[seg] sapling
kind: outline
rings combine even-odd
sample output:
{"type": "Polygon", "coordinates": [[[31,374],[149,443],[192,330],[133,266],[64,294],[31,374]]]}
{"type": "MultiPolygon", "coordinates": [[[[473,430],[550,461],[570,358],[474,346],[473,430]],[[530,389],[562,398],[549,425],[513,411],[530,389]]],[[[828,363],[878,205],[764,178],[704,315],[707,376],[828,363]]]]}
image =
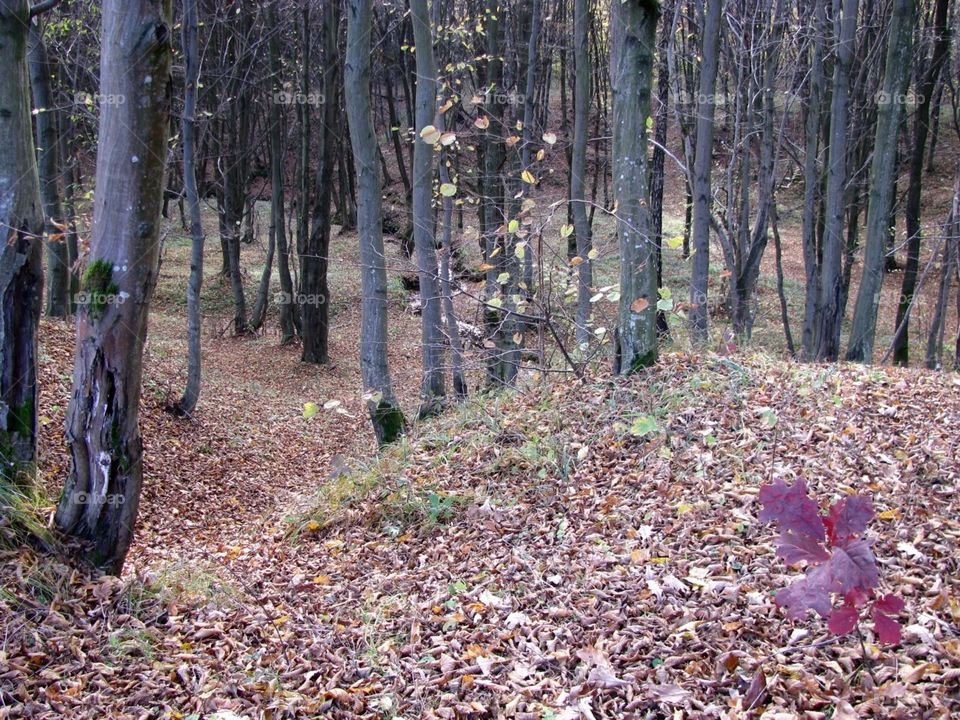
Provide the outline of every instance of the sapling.
{"type": "Polygon", "coordinates": [[[759,496],[762,507],[759,520],[776,522],[779,535],[775,543],[778,555],[789,565],[806,562],[805,575],[777,593],[776,602],[792,619],[802,619],[811,608],[828,621],[828,629],[839,637],[859,628],[861,620],[868,612],[872,617],[876,636],[881,643],[899,644],[901,637],[900,623],[894,617],[904,609],[904,601],[892,594],[877,596],[876,590],[879,580],[878,566],[871,548],[872,541],[863,536],[874,513],[870,498],[858,495],[847,495],[831,505],[825,513],[807,494],[805,482],[801,479],[789,487],[781,479],[761,487],[759,496]]]}

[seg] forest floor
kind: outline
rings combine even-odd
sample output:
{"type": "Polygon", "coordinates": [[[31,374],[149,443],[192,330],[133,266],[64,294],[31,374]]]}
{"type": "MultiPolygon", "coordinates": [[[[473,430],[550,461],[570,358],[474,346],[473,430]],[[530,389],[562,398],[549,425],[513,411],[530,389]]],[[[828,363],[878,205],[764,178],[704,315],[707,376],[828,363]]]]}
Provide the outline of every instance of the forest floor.
{"type": "MultiPolygon", "coordinates": [[[[195,416],[177,419],[165,409],[181,392],[185,366],[184,290],[190,243],[173,228],[167,239],[147,350],[142,415],[146,476],[136,538],[123,579],[93,579],[27,547],[0,551],[0,718],[553,718],[948,718],[960,713],[960,576],[958,572],[960,379],[918,370],[797,365],[752,352],[730,358],[688,352],[679,341],[657,369],[628,382],[613,381],[598,361],[583,384],[566,375],[546,385],[525,372],[520,393],[497,398],[480,396],[413,430],[406,440],[375,457],[361,398],[358,359],[359,306],[356,237],[338,236],[333,249],[331,367],[302,366],[297,347],[279,347],[276,334],[230,338],[228,289],[216,275],[218,247],[210,242],[204,300],[204,387],[195,416]],[[881,587],[905,596],[904,641],[898,648],[830,636],[820,619],[792,623],[773,605],[773,593],[799,574],[773,556],[773,529],[757,522],[759,486],[775,478],[804,479],[822,502],[845,492],[870,493],[879,515],[869,528],[881,566],[881,587]]],[[[42,321],[42,480],[54,499],[68,468],[62,433],[72,363],[73,325],[42,321]]],[[[390,290],[391,360],[397,394],[412,413],[419,381],[419,321],[396,281],[390,290]]],[[[611,228],[598,224],[599,278],[611,271],[611,228]]],[[[248,291],[256,287],[262,246],[244,249],[248,291]]],[[[795,245],[789,246],[790,282],[797,283],[795,245]]],[[[779,319],[772,312],[760,331],[774,336],[779,319]]],[[[391,268],[405,266],[389,244],[391,268]]],[[[52,499],[37,509],[49,518],[52,499]]]]}

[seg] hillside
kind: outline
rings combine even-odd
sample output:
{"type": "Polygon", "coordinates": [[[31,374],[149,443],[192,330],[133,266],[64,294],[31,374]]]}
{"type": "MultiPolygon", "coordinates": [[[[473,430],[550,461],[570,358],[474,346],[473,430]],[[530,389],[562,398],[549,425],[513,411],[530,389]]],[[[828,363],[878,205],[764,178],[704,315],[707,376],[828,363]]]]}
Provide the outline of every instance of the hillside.
{"type": "MultiPolygon", "coordinates": [[[[959,530],[957,434],[960,412],[957,378],[918,371],[782,364],[759,357],[668,354],[659,367],[628,382],[592,375],[585,384],[529,385],[522,394],[478,399],[418,428],[401,444],[368,462],[344,460],[358,422],[351,407],[328,409],[306,420],[295,396],[325,401],[343,379],[284,372],[285,382],[256,372],[283,362],[286,351],[263,347],[260,369],[246,352],[242,370],[229,340],[207,353],[219,379],[198,418],[176,421],[164,411],[160,393],[148,393],[144,406],[150,463],[141,530],[125,578],[96,580],[27,549],[4,551],[1,606],[5,631],[0,651],[0,717],[406,718],[825,717],[949,717],[956,713],[960,655],[960,591],[954,550],[959,530]],[[869,527],[881,568],[881,588],[897,590],[906,600],[904,643],[896,648],[829,636],[822,621],[788,622],[771,596],[797,575],[772,554],[773,528],[757,522],[759,485],[776,478],[805,480],[821,501],[845,492],[870,493],[879,516],[869,527]],[[227,385],[244,394],[234,406],[227,385]],[[239,413],[225,419],[222,405],[239,413]]],[[[64,395],[69,364],[69,332],[48,327],[44,392],[64,395]]],[[[164,362],[151,363],[149,388],[163,376],[164,362]]]]}

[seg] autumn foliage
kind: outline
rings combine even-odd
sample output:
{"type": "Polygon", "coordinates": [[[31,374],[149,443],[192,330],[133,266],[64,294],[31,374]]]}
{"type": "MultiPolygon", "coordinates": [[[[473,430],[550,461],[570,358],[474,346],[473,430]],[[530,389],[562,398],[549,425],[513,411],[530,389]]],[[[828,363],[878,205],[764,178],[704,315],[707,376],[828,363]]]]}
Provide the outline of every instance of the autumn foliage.
{"type": "Polygon", "coordinates": [[[874,515],[871,498],[850,494],[832,504],[824,514],[817,503],[808,496],[805,482],[801,479],[791,486],[778,479],[760,489],[761,521],[776,523],[779,533],[776,543],[777,553],[787,564],[807,563],[805,575],[777,593],[776,603],[786,609],[788,616],[795,619],[803,618],[808,610],[813,610],[828,621],[830,632],[843,636],[857,627],[868,605],[877,637],[883,643],[899,644],[901,638],[900,624],[894,617],[904,609],[903,600],[893,595],[877,596],[875,589],[879,581],[878,566],[871,547],[873,542],[863,536],[874,515]]]}

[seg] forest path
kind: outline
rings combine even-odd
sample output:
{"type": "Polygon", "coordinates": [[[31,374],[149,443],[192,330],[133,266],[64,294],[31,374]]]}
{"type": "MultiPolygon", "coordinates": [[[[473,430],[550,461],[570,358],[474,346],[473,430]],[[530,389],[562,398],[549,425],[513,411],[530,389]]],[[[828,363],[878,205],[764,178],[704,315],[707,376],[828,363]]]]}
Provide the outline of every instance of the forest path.
{"type": "MultiPolygon", "coordinates": [[[[236,338],[223,331],[229,321],[214,312],[203,320],[203,377],[200,401],[192,418],[177,418],[166,409],[179,398],[186,375],[186,327],[182,307],[161,304],[152,314],[145,360],[141,421],[144,450],[144,482],[137,530],[125,572],[158,571],[171,564],[188,565],[234,556],[238,546],[289,530],[287,518],[308,506],[333,469],[376,451],[363,404],[359,364],[359,282],[351,284],[347,267],[332,321],[329,366],[309,366],[300,362],[300,345],[280,346],[272,316],[265,335],[236,338]],[[308,402],[317,405],[320,411],[308,419],[303,409],[308,402]],[[340,402],[336,408],[324,409],[325,403],[340,402]]],[[[47,408],[42,430],[44,450],[41,471],[47,486],[56,497],[70,464],[63,440],[64,416],[70,397],[74,323],[43,320],[41,407],[47,408]]],[[[419,360],[416,344],[418,320],[397,303],[391,306],[391,321],[397,342],[391,353],[398,392],[417,388],[419,360]]],[[[205,292],[226,292],[220,278],[207,276],[205,292]]],[[[181,267],[164,266],[179,275],[181,267]]],[[[217,260],[208,253],[208,268],[217,260]]]]}

